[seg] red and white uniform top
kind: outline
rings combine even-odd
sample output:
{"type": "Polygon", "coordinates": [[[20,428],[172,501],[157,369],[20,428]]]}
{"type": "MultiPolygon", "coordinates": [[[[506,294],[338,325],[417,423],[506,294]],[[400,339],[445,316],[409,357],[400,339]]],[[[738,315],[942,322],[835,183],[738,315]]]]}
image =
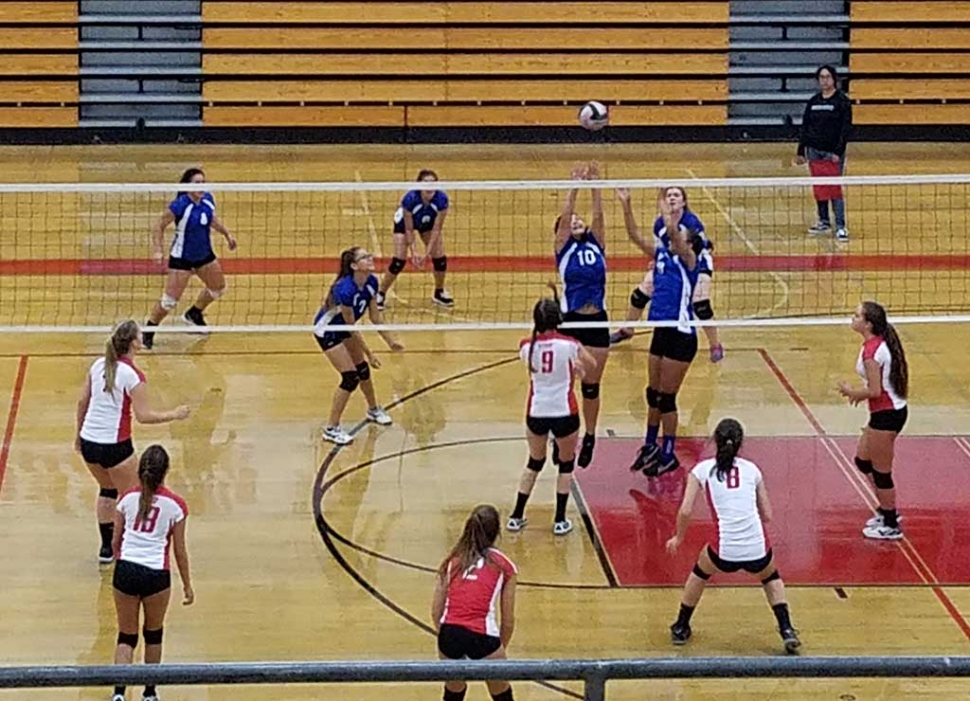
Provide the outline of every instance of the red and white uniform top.
{"type": "Polygon", "coordinates": [[[705,489],[717,533],[715,552],[724,560],[735,562],[745,562],[759,559],[765,556],[770,546],[757,506],[756,490],[762,479],[762,472],[753,462],[740,458],[735,458],[733,466],[722,482],[717,478],[715,459],[708,459],[700,462],[691,473],[705,489]]]}
{"type": "Polygon", "coordinates": [[[516,565],[496,548],[489,548],[486,556],[481,557],[463,573],[453,573],[451,564],[447,567],[446,580],[448,587],[443,615],[440,621],[442,625],[455,625],[480,634],[496,637],[500,634],[498,619],[498,607],[500,596],[509,578],[517,573],[516,565]]]}
{"type": "Polygon", "coordinates": [[[122,495],[117,504],[117,511],[124,517],[124,528],[119,559],[144,566],[156,570],[169,570],[169,554],[174,527],[188,516],[188,509],[184,500],[178,495],[162,486],[153,497],[152,506],[146,519],[139,518],[140,488],[133,488],[122,495]]]}
{"type": "Polygon", "coordinates": [[[137,386],[145,381],[145,375],[127,358],[120,358],[117,362],[115,382],[113,391],[105,392],[105,358],[98,358],[89,369],[90,401],[80,431],[80,437],[91,442],[101,444],[112,444],[124,442],[131,437],[131,391],[137,386]]]}
{"type": "Polygon", "coordinates": [[[893,410],[898,410],[906,407],[907,402],[895,392],[890,377],[892,361],[892,355],[887,345],[882,337],[874,336],[863,343],[857,362],[856,369],[858,374],[866,381],[867,377],[864,363],[868,360],[874,360],[880,366],[882,391],[877,398],[868,400],[869,412],[875,412],[893,410]]]}
{"type": "MultiPolygon", "coordinates": [[[[538,418],[558,418],[578,413],[578,407],[574,391],[574,382],[575,376],[574,365],[579,355],[580,343],[553,330],[537,335],[535,342],[535,348],[532,354],[532,367],[536,372],[530,372],[530,385],[527,403],[527,415],[538,418]]],[[[524,363],[529,363],[532,338],[526,338],[521,341],[519,354],[524,363]]]]}

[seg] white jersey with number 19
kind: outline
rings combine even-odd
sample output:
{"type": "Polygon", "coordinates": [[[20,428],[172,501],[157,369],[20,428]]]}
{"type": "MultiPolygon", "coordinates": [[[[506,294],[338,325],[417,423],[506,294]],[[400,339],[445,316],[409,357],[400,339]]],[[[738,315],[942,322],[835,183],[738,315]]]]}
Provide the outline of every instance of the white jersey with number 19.
{"type": "Polygon", "coordinates": [[[555,418],[569,416],[578,413],[578,407],[574,392],[575,363],[579,355],[580,344],[576,340],[560,334],[556,331],[548,331],[537,336],[534,344],[535,348],[530,352],[533,343],[531,338],[523,339],[520,343],[520,358],[529,365],[531,355],[530,386],[526,415],[537,418],[555,418]]]}

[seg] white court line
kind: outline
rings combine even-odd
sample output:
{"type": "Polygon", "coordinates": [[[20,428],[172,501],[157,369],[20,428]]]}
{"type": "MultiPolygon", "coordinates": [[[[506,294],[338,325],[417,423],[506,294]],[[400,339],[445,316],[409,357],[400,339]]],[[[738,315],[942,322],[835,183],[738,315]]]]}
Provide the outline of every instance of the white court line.
{"type": "Polygon", "coordinates": [[[955,436],[953,439],[957,444],[961,451],[969,457],[970,457],[970,441],[967,441],[967,439],[961,437],[955,436]]]}
{"type": "MultiPolygon", "coordinates": [[[[712,203],[720,215],[727,223],[735,235],[753,255],[760,256],[760,251],[743,229],[713,195],[707,185],[699,185],[706,199],[712,203]]],[[[790,288],[786,281],[776,272],[769,273],[781,290],[781,294],[777,302],[767,312],[768,316],[780,308],[787,308],[790,292],[790,288]]],[[[701,179],[689,167],[686,171],[695,182],[701,179]]],[[[759,309],[755,314],[741,317],[747,319],[758,317],[764,311],[759,309]]]]}

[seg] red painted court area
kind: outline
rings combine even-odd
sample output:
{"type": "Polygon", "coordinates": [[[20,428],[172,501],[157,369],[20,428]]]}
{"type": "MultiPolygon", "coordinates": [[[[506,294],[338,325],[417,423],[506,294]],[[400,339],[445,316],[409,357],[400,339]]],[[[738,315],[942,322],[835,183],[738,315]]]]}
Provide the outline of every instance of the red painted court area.
{"type": "MultiPolygon", "coordinates": [[[[970,540],[962,535],[970,516],[970,447],[956,437],[902,437],[898,438],[895,477],[906,539],[897,543],[867,540],[860,534],[865,521],[872,515],[860,479],[847,468],[854,454],[856,438],[796,437],[752,437],[745,440],[742,455],[760,465],[765,477],[775,516],[767,531],[785,582],[797,585],[827,585],[970,584],[970,540]]],[[[627,470],[641,442],[629,439],[600,439],[592,466],[575,472],[589,515],[619,584],[625,586],[682,585],[702,546],[715,534],[706,499],[700,496],[695,505],[695,517],[682,548],[674,557],[666,554],[665,543],[672,534],[688,470],[701,457],[712,456],[713,446],[699,440],[680,440],[676,449],[685,468],[653,480],[627,470]]],[[[719,575],[715,582],[757,584],[749,576],[719,575]]]]}

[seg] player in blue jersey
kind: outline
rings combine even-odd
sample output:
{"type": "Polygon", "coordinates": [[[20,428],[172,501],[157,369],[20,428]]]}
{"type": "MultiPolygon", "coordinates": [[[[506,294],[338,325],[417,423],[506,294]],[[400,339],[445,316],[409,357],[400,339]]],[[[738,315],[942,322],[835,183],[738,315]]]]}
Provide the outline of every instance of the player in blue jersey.
{"type": "MultiPolygon", "coordinates": [[[[440,190],[410,190],[403,198],[394,216],[394,256],[381,282],[377,298],[378,307],[383,310],[387,294],[406,264],[408,255],[416,268],[423,269],[427,259],[431,258],[434,272],[435,290],[432,299],[434,303],[444,307],[453,307],[455,302],[445,288],[447,261],[443,245],[442,228],[448,212],[449,200],[445,192],[440,190]],[[415,231],[420,236],[425,248],[425,255],[419,255],[416,250],[415,231]]],[[[418,173],[417,181],[434,183],[439,180],[434,170],[424,169],[418,173]]]]}
{"type": "Polygon", "coordinates": [[[617,195],[622,204],[627,232],[632,242],[654,259],[652,296],[648,314],[649,321],[677,322],[676,326],[656,327],[653,334],[648,365],[648,386],[646,392],[648,411],[646,438],[630,470],[641,470],[648,476],[654,477],[676,469],[680,464],[674,452],[678,420],[676,397],[697,350],[696,328],[689,324],[695,317],[692,299],[699,272],[698,255],[690,243],[692,234],[682,223],[683,209],[673,207],[662,189],[659,195],[658,204],[667,234],[666,246],[658,237],[647,238],[641,235],[634,216],[628,190],[618,190],[617,195]],[[664,433],[662,448],[656,445],[662,423],[664,433]]]}
{"type": "MultiPolygon", "coordinates": [[[[165,289],[160,301],[156,303],[149,316],[146,327],[157,326],[176,306],[193,275],[197,275],[205,286],[194,304],[183,316],[183,320],[196,326],[205,327],[204,310],[224,293],[226,284],[221,266],[212,248],[210,228],[225,236],[230,252],[237,248],[236,239],[216,215],[214,198],[210,193],[197,190],[180,193],[170,204],[153,227],[152,234],[154,259],[163,260],[163,239],[165,229],[172,224],[176,224],[176,234],[169,251],[168,274],[165,289]]],[[[184,171],[180,184],[201,184],[206,181],[204,172],[196,167],[184,171]]],[[[143,333],[143,348],[153,348],[154,333],[146,329],[143,333]]]]}
{"type": "MultiPolygon", "coordinates": [[[[703,223],[688,207],[687,194],[683,187],[676,186],[665,189],[665,197],[673,211],[682,211],[681,225],[693,233],[691,243],[698,257],[699,275],[693,298],[694,312],[698,319],[705,321],[712,319],[714,315],[711,305],[711,289],[714,268],[712,254],[714,248],[713,243],[706,235],[703,223]]],[[[647,272],[643,282],[631,293],[631,303],[626,316],[628,321],[637,321],[649,302],[652,288],[653,270],[647,272]]],[[[703,327],[709,345],[711,362],[720,362],[724,356],[724,349],[719,339],[718,329],[712,325],[703,327]]],[[[654,236],[667,246],[667,236],[662,216],[658,216],[654,223],[654,236]]],[[[611,335],[611,344],[616,344],[633,337],[633,329],[623,328],[611,335]]]]}
{"type": "MultiPolygon", "coordinates": [[[[593,216],[590,226],[574,212],[578,188],[568,191],[562,212],[555,222],[555,258],[563,286],[562,309],[564,322],[606,322],[608,318],[605,308],[606,268],[604,239],[605,225],[601,192],[591,189],[593,216]]],[[[595,361],[582,378],[581,388],[585,431],[577,461],[578,466],[585,468],[590,464],[595,446],[595,435],[600,407],[600,383],[609,353],[609,329],[604,328],[562,328],[561,332],[576,339],[586,348],[595,361]]],[[[574,180],[599,179],[599,171],[596,162],[576,169],[571,173],[574,180]]],[[[557,454],[554,450],[554,463],[557,454]]]]}
{"type": "MultiPolygon", "coordinates": [[[[340,427],[341,416],[352,393],[359,385],[368,403],[367,420],[383,425],[391,425],[392,419],[377,402],[370,376],[370,367],[380,368],[381,364],[359,333],[348,330],[367,312],[373,323],[379,324],[382,318],[375,301],[379,283],[374,272],[374,256],[358,246],[341,253],[340,270],[314,320],[314,337],[327,358],[341,375],[341,383],[334,394],[328,423],[323,432],[323,439],[341,445],[350,444],[354,438],[340,427]]],[[[390,333],[381,331],[380,334],[391,350],[398,351],[404,348],[390,333]]]]}

